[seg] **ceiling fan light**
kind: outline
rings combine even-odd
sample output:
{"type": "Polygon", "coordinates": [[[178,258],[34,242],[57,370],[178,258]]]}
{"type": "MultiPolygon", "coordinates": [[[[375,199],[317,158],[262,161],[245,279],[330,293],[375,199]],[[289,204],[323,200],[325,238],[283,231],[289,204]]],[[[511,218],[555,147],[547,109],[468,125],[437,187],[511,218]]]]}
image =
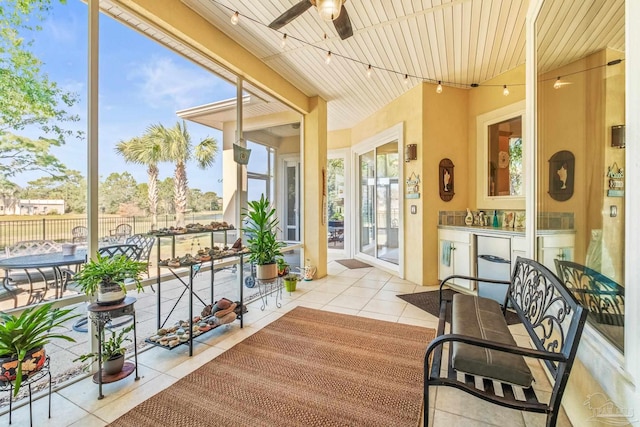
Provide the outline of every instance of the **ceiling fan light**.
{"type": "Polygon", "coordinates": [[[332,21],[336,19],[340,15],[341,7],[342,9],[343,0],[317,0],[316,4],[319,14],[323,20],[328,21],[332,21]]]}

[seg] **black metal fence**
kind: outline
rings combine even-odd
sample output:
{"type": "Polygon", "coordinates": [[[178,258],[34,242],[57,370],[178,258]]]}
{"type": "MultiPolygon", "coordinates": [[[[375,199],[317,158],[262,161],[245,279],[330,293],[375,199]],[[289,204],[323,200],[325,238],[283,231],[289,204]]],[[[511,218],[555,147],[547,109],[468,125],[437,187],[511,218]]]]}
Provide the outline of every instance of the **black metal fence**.
{"type": "MultiPolygon", "coordinates": [[[[4,253],[4,248],[20,241],[37,240],[51,240],[59,242],[72,242],[72,228],[79,226],[87,226],[87,218],[71,218],[57,219],[53,217],[48,217],[36,219],[28,219],[21,220],[0,221],[0,251],[4,253]]],[[[137,217],[133,216],[123,217],[109,217],[99,217],[98,229],[99,237],[110,236],[111,232],[120,224],[128,224],[132,226],[132,234],[149,232],[151,228],[151,217],[137,217]]],[[[191,213],[185,216],[185,222],[190,223],[203,223],[222,219],[222,214],[218,212],[207,212],[205,213],[191,213]]],[[[175,215],[158,215],[157,228],[169,227],[175,224],[175,215]]]]}

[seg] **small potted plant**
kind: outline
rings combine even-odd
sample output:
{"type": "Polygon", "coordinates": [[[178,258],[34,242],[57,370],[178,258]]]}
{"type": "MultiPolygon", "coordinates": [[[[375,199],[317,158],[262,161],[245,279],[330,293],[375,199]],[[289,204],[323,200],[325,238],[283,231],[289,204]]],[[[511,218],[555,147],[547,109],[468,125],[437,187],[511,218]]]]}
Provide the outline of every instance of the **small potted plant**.
{"type": "Polygon", "coordinates": [[[133,260],[123,255],[118,255],[111,257],[97,254],[97,258],[86,263],[83,267],[73,278],[73,280],[83,292],[90,296],[97,296],[97,303],[101,305],[110,305],[122,303],[126,296],[126,284],[135,283],[138,292],[144,289],[141,284],[142,274],[146,271],[147,263],[133,260]]]}
{"type": "Polygon", "coordinates": [[[288,292],[294,292],[296,289],[297,283],[300,279],[300,276],[294,273],[287,273],[286,275],[282,277],[282,279],[284,283],[285,291],[288,292]]]}
{"type": "Polygon", "coordinates": [[[269,202],[262,193],[260,200],[248,202],[248,208],[243,209],[243,215],[245,224],[243,231],[247,237],[247,246],[250,251],[249,257],[250,261],[256,264],[256,277],[261,280],[266,279],[270,279],[278,277],[277,264],[277,260],[282,257],[280,249],[286,245],[276,239],[276,232],[278,224],[278,220],[275,209],[271,207],[269,202]]]}
{"type": "Polygon", "coordinates": [[[46,360],[44,345],[48,343],[53,339],[61,339],[71,342],[75,342],[74,338],[54,332],[55,329],[62,327],[63,323],[78,316],[71,314],[72,309],[52,309],[52,302],[26,309],[18,316],[0,312],[0,383],[15,380],[13,391],[15,396],[17,395],[23,380],[43,367],[46,360]]]}
{"type": "MultiPolygon", "coordinates": [[[[122,371],[124,365],[126,350],[124,346],[124,342],[132,342],[128,335],[133,330],[134,324],[122,329],[118,332],[112,330],[110,338],[105,340],[104,333],[104,329],[101,337],[96,336],[96,338],[102,341],[101,348],[101,356],[96,352],[84,354],[75,359],[74,362],[78,361],[83,362],[89,361],[94,362],[100,356],[103,364],[103,371],[105,375],[115,375],[122,371]]],[[[88,364],[85,368],[86,370],[92,365],[88,364]]]]}
{"type": "Polygon", "coordinates": [[[281,277],[289,273],[289,265],[285,262],[284,258],[278,258],[276,263],[277,265],[278,272],[278,276],[281,277]]]}

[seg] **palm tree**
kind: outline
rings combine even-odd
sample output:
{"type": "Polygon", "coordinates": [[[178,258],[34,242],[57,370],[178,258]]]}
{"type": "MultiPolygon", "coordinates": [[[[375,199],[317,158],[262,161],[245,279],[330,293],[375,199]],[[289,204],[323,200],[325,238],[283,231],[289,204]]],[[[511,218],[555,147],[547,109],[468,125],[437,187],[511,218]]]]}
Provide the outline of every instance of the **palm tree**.
{"type": "Polygon", "coordinates": [[[218,150],[217,142],[214,138],[208,137],[197,143],[194,150],[189,132],[188,132],[185,121],[177,122],[174,128],[165,129],[165,159],[175,163],[175,167],[174,178],[175,182],[174,193],[174,198],[176,213],[176,226],[181,227],[185,225],[185,213],[187,206],[188,183],[186,171],[186,163],[192,159],[196,160],[198,167],[203,169],[212,165],[218,150]]]}
{"type": "Polygon", "coordinates": [[[151,228],[156,230],[157,224],[157,216],[159,195],[158,194],[158,176],[159,174],[158,163],[165,160],[164,154],[165,128],[161,125],[151,125],[142,137],[135,137],[127,141],[121,141],[116,146],[116,151],[124,157],[125,161],[132,163],[147,165],[148,183],[148,197],[149,207],[152,218],[151,228]]]}

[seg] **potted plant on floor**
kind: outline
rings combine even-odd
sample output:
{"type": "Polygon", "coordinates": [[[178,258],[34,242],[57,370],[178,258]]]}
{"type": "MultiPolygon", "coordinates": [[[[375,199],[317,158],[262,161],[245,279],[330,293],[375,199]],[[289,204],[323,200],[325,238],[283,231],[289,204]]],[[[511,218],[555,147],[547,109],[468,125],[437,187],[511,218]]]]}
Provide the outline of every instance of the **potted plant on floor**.
{"type": "Polygon", "coordinates": [[[284,287],[286,292],[293,292],[296,290],[297,282],[301,279],[299,278],[301,277],[294,273],[289,273],[282,277],[282,279],[284,283],[284,287]]]}
{"type": "MultiPolygon", "coordinates": [[[[132,342],[128,335],[133,330],[134,324],[122,329],[118,332],[112,330],[110,338],[105,340],[104,337],[104,329],[101,337],[97,336],[95,337],[101,341],[101,355],[96,352],[84,354],[75,359],[74,362],[79,361],[84,363],[89,360],[92,362],[101,356],[103,365],[103,371],[105,375],[115,375],[122,371],[124,365],[126,350],[124,346],[124,342],[132,342]]],[[[84,368],[88,369],[91,364],[89,364],[84,368]]]]}
{"type": "Polygon", "coordinates": [[[63,323],[79,315],[71,315],[72,309],[52,309],[52,302],[24,310],[19,316],[0,312],[0,382],[15,381],[13,390],[16,397],[23,380],[39,370],[44,366],[46,359],[44,345],[48,343],[53,339],[61,339],[71,342],[75,342],[74,338],[54,332],[57,328],[63,327],[63,323]]]}
{"type": "Polygon", "coordinates": [[[74,276],[73,280],[82,291],[90,296],[97,296],[97,303],[101,305],[112,305],[121,303],[126,298],[126,285],[134,282],[138,291],[144,290],[141,283],[142,275],[146,271],[147,263],[133,260],[123,255],[118,255],[111,257],[97,254],[97,258],[86,263],[80,271],[74,276]]]}
{"type": "Polygon", "coordinates": [[[243,209],[243,213],[244,225],[243,232],[247,238],[247,246],[250,251],[249,257],[250,261],[256,265],[256,276],[258,280],[272,279],[278,277],[277,264],[277,260],[282,257],[280,250],[285,244],[276,239],[276,231],[279,223],[275,209],[271,207],[269,202],[262,193],[260,200],[248,202],[248,208],[243,209]]]}

